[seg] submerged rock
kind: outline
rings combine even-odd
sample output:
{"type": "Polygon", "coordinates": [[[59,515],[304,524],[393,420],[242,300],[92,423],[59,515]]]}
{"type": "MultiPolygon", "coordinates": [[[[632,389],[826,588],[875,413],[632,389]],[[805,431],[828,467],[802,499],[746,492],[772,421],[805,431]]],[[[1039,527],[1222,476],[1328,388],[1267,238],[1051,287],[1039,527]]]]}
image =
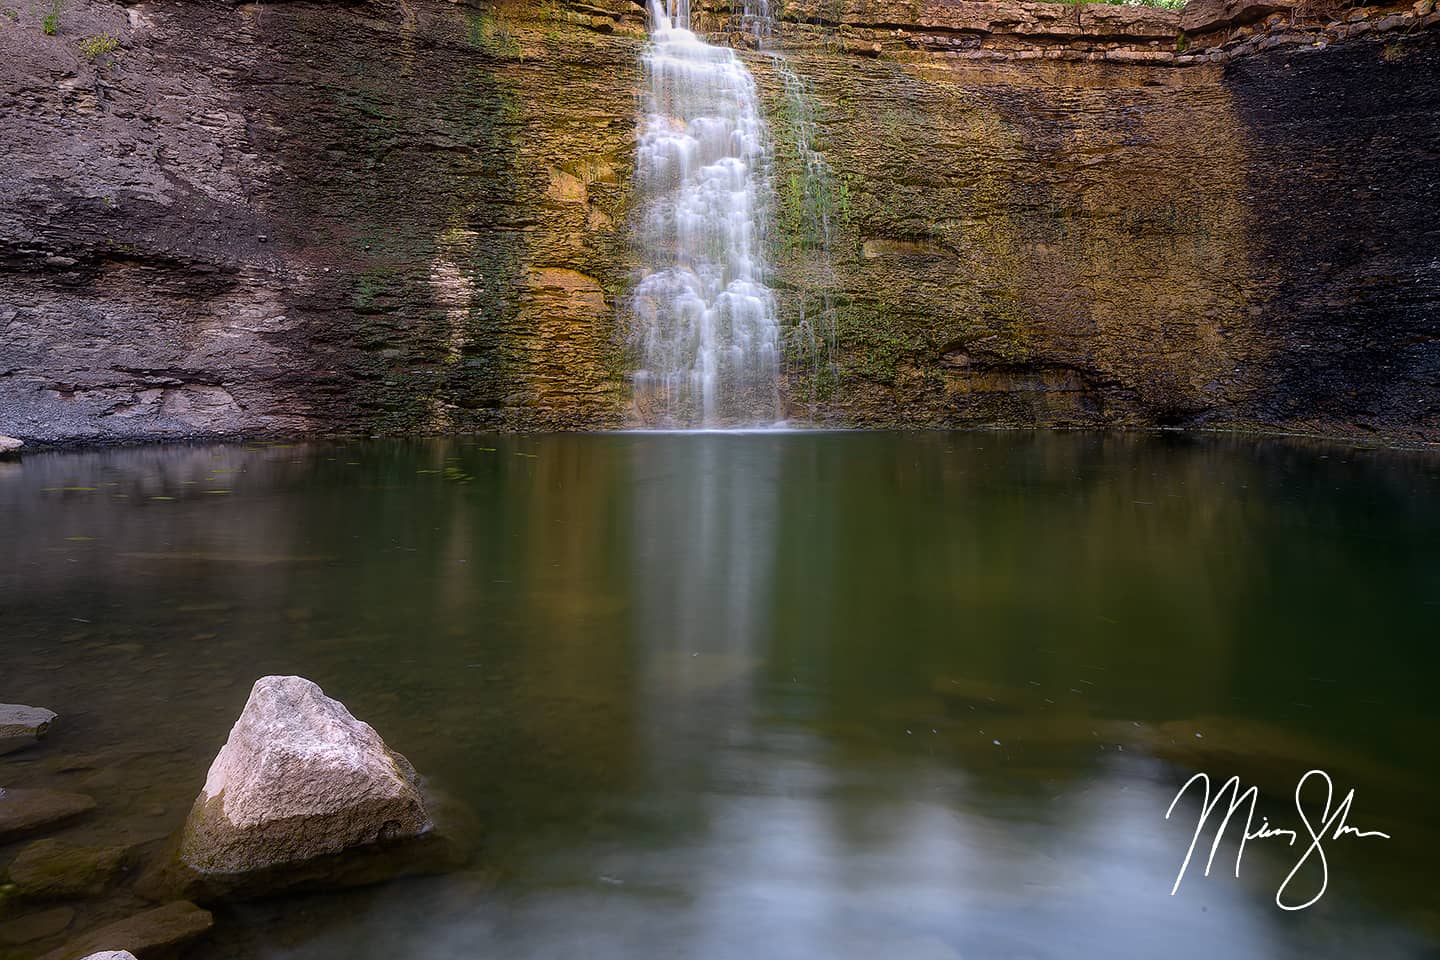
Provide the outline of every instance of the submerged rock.
{"type": "Polygon", "coordinates": [[[1204,716],[1152,725],[1136,725],[1120,732],[1137,748],[1181,770],[1186,776],[1203,771],[1221,782],[1233,775],[1241,778],[1243,785],[1257,785],[1263,794],[1278,797],[1292,795],[1299,777],[1312,768],[1322,768],[1341,782],[1361,786],[1368,796],[1401,796],[1419,788],[1404,771],[1368,753],[1360,753],[1332,740],[1316,737],[1307,732],[1263,721],[1231,716],[1204,716]]]}
{"type": "Polygon", "coordinates": [[[5,843],[53,826],[57,826],[92,811],[96,805],[93,799],[85,795],[49,790],[21,790],[0,788],[0,843],[5,843]]]}
{"type": "Polygon", "coordinates": [[[390,749],[373,729],[307,679],[292,677],[264,677],[256,683],[244,710],[215,761],[169,858],[142,881],[141,890],[148,896],[181,894],[199,899],[262,895],[298,886],[319,887],[366,883],[434,866],[451,855],[433,834],[431,819],[418,788],[416,773],[404,757],[390,749]]]}
{"type": "Polygon", "coordinates": [[[1042,701],[1041,692],[1035,688],[1019,688],[982,678],[948,675],[934,678],[930,689],[947,704],[955,708],[1010,713],[1027,713],[1034,710],[1042,701]]]}
{"type": "Polygon", "coordinates": [[[124,869],[128,850],[123,847],[107,847],[103,848],[75,846],[51,839],[38,840],[21,851],[9,868],[9,878],[21,896],[33,899],[54,899],[72,897],[97,896],[105,891],[124,869]]]}
{"type": "Polygon", "coordinates": [[[0,755],[32,746],[47,734],[50,724],[58,717],[55,713],[47,709],[17,704],[0,704],[0,755]]]}
{"type": "Polygon", "coordinates": [[[40,960],[80,960],[98,955],[104,957],[135,955],[145,956],[159,952],[173,951],[199,938],[213,926],[212,914],[191,903],[180,901],[140,913],[123,920],[86,933],[62,947],[45,955],[40,960]]]}
{"type": "Polygon", "coordinates": [[[26,915],[0,924],[0,944],[11,945],[20,945],[58,935],[69,927],[74,917],[74,911],[67,907],[58,907],[53,909],[26,915]]]}

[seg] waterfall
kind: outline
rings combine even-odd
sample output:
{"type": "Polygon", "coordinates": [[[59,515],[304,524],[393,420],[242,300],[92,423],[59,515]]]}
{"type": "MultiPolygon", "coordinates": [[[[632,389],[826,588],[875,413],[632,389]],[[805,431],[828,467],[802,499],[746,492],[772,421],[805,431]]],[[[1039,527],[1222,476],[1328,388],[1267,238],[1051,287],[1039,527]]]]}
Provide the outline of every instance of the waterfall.
{"type": "Polygon", "coordinates": [[[637,161],[638,243],[646,270],[634,294],[634,344],[641,362],[634,376],[635,404],[640,417],[652,426],[713,426],[770,423],[779,419],[779,329],[775,297],[766,283],[769,267],[764,247],[768,230],[771,148],[753,77],[731,48],[708,44],[691,31],[688,0],[650,0],[651,36],[644,54],[646,85],[637,161]]]}

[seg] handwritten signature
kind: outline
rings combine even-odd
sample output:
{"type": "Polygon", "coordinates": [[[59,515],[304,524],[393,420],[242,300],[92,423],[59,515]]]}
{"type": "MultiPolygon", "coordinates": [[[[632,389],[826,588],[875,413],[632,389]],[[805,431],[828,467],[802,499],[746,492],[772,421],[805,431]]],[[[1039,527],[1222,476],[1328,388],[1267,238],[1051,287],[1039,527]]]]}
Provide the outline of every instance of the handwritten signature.
{"type": "MultiPolygon", "coordinates": [[[[1295,790],[1295,806],[1310,843],[1279,886],[1275,899],[1276,905],[1287,911],[1302,910],[1316,903],[1324,894],[1328,885],[1328,864],[1322,843],[1347,836],[1390,839],[1390,835],[1379,831],[1364,831],[1348,825],[1347,821],[1354,798],[1354,789],[1349,790],[1338,804],[1334,804],[1335,789],[1329,774],[1314,768],[1300,777],[1295,790]],[[1318,858],[1320,878],[1318,891],[1302,903],[1287,902],[1286,894],[1302,868],[1313,857],[1318,858]],[[1306,785],[1314,777],[1323,781],[1324,801],[1318,822],[1312,822],[1301,799],[1306,785]]],[[[1246,842],[1258,839],[1286,838],[1292,848],[1300,841],[1300,831],[1272,826],[1263,815],[1259,827],[1254,826],[1255,810],[1259,794],[1255,785],[1241,791],[1239,776],[1232,776],[1212,795],[1210,777],[1204,773],[1196,773],[1179,789],[1166,812],[1166,820],[1170,819],[1182,797],[1197,783],[1203,787],[1202,805],[1192,838],[1171,891],[1172,897],[1178,891],[1206,824],[1229,793],[1228,806],[1216,830],[1203,875],[1208,876],[1225,832],[1235,812],[1248,802],[1249,806],[1235,859],[1235,875],[1238,879],[1246,842]]]]}

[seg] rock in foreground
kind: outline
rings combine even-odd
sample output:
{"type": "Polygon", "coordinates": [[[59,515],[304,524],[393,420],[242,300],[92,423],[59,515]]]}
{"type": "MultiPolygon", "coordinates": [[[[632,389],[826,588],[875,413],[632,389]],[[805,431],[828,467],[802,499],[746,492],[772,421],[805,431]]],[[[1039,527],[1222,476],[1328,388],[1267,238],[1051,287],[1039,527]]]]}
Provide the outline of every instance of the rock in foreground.
{"type": "Polygon", "coordinates": [[[300,677],[266,677],[257,682],[241,717],[210,769],[205,786],[187,823],[179,855],[188,865],[205,872],[234,874],[308,860],[378,841],[418,836],[431,825],[408,761],[390,750],[370,726],[355,719],[341,703],[325,696],[317,685],[300,677]]]}
{"type": "Polygon", "coordinates": [[[64,946],[44,956],[41,960],[79,960],[97,955],[104,957],[135,955],[143,956],[172,952],[204,935],[213,925],[212,914],[188,902],[174,902],[133,916],[82,935],[64,946]]]}
{"type": "Polygon", "coordinates": [[[433,853],[430,817],[418,788],[415,772],[403,756],[389,749],[377,733],[311,682],[299,677],[269,677],[257,681],[242,715],[210,769],[205,787],[192,809],[169,863],[144,881],[145,892],[206,898],[262,895],[298,886],[321,887],[371,882],[416,869],[416,863],[433,853]]]}
{"type": "Polygon", "coordinates": [[[17,704],[0,704],[0,756],[33,745],[47,734],[50,724],[58,717],[55,713],[46,709],[17,704]]]}
{"type": "Polygon", "coordinates": [[[17,451],[23,446],[23,442],[15,438],[3,435],[0,435],[0,455],[11,453],[17,451]]]}

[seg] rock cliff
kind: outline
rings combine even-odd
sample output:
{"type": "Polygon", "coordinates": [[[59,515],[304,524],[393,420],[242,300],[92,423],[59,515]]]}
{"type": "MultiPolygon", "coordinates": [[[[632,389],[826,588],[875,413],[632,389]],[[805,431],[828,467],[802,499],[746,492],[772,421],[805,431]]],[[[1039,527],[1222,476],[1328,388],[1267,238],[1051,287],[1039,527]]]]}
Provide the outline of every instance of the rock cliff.
{"type": "MultiPolygon", "coordinates": [[[[740,48],[765,93],[776,150],[773,251],[789,340],[785,392],[794,415],[828,423],[908,425],[1170,425],[1306,431],[1440,442],[1440,17],[1428,0],[1410,6],[1348,7],[1311,0],[1195,0],[1184,10],[961,0],[788,0],[765,44],[727,2],[703,7],[700,26],[740,48]]],[[[627,421],[626,293],[635,279],[627,219],[644,10],[629,0],[467,3],[417,0],[235,4],[213,0],[58,0],[50,35],[37,10],[0,6],[0,432],[31,441],[617,426],[627,421]]]]}

